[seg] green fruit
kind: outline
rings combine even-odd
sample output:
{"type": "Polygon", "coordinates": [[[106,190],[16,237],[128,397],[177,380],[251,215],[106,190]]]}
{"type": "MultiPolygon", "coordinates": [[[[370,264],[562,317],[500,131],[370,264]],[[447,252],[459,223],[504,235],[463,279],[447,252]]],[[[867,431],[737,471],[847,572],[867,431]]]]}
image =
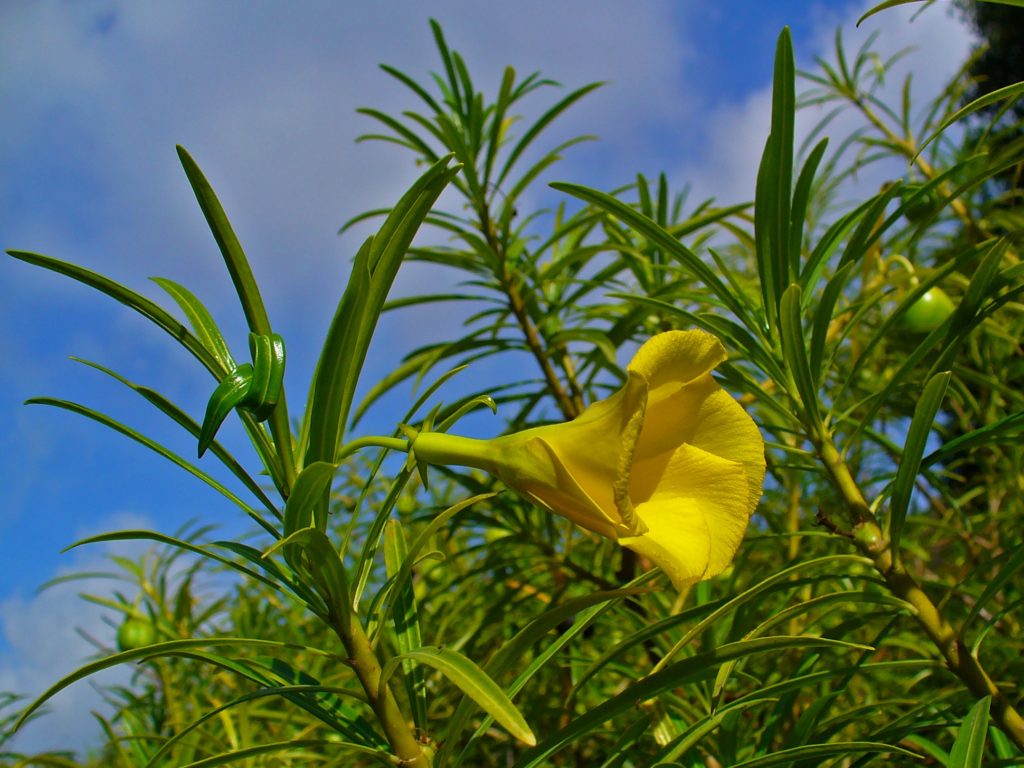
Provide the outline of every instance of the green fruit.
{"type": "Polygon", "coordinates": [[[933,287],[926,292],[906,310],[901,319],[904,327],[915,333],[929,333],[943,323],[955,311],[955,306],[947,294],[941,288],[933,287]]]}
{"type": "Polygon", "coordinates": [[[153,644],[156,639],[156,631],[151,622],[138,618],[128,617],[120,626],[117,633],[117,645],[122,651],[132,650],[153,644]]]}

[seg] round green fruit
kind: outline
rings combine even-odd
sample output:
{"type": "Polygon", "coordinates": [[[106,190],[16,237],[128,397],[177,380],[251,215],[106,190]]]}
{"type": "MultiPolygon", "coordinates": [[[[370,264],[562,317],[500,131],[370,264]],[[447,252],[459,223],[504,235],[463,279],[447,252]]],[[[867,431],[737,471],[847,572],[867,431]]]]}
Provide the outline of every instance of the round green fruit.
{"type": "Polygon", "coordinates": [[[902,323],[905,328],[915,333],[929,333],[943,323],[955,311],[955,306],[947,294],[941,288],[933,287],[926,292],[911,305],[902,316],[902,323]]]}
{"type": "Polygon", "coordinates": [[[120,626],[117,633],[117,645],[122,651],[132,650],[153,644],[156,640],[156,631],[151,622],[129,616],[120,626]]]}

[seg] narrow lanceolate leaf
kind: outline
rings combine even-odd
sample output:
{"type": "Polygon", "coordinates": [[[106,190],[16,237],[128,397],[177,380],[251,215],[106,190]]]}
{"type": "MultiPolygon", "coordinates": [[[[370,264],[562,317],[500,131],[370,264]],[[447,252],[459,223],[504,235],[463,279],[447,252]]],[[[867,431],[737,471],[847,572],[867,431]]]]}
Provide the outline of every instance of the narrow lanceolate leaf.
{"type": "Polygon", "coordinates": [[[193,333],[172,315],[154,302],[138,293],[100,274],[74,264],[39,254],[9,249],[8,254],[15,258],[66,276],[98,290],[143,315],[165,331],[196,357],[219,381],[228,371],[193,333]]]}
{"type": "Polygon", "coordinates": [[[884,753],[899,754],[910,758],[921,759],[917,753],[883,742],[832,742],[821,744],[805,745],[782,750],[732,764],[734,768],[768,768],[772,766],[791,765],[800,760],[812,761],[816,764],[830,757],[838,757],[860,753],[884,753]]]}
{"type": "Polygon", "coordinates": [[[195,161],[182,146],[177,146],[177,152],[188,179],[223,257],[242,306],[250,331],[260,334],[269,334],[271,329],[265,308],[256,282],[243,250],[212,187],[195,161]]]}
{"type": "Polygon", "coordinates": [[[758,333],[762,330],[749,311],[745,298],[739,296],[717,275],[715,271],[668,231],[633,207],[608,194],[580,185],[562,182],[551,183],[554,189],[564,192],[596,206],[613,215],[659,248],[670,254],[697,278],[749,329],[758,333]]]}
{"type": "Polygon", "coordinates": [[[949,766],[957,768],[980,768],[983,764],[986,736],[989,724],[989,714],[991,702],[991,696],[985,696],[974,704],[963,721],[959,729],[950,754],[949,766]]]}
{"type": "Polygon", "coordinates": [[[236,763],[254,757],[279,753],[284,753],[290,758],[312,760],[326,751],[333,753],[348,750],[370,755],[383,759],[387,756],[383,751],[367,748],[360,745],[338,740],[316,739],[292,739],[234,750],[185,764],[180,768],[208,768],[236,763]]]}
{"type": "Polygon", "coordinates": [[[253,369],[251,364],[246,363],[233,370],[218,384],[208,402],[198,440],[198,456],[202,457],[214,438],[222,423],[235,408],[241,406],[248,396],[252,380],[253,369]]]}
{"type": "Polygon", "coordinates": [[[1017,412],[951,439],[923,459],[923,466],[927,467],[939,463],[944,463],[956,454],[975,449],[982,446],[1018,443],[1024,440],[1024,412],[1017,412]]]}
{"type": "MultiPolygon", "coordinates": [[[[967,116],[998,102],[1003,101],[1009,102],[1019,98],[1024,92],[1024,82],[1017,82],[991,92],[972,101],[942,122],[921,144],[916,153],[914,159],[936,138],[949,127],[967,116]]],[[[1014,4],[1024,7],[1024,0],[1017,0],[1014,4]]]]}
{"type": "MultiPolygon", "coordinates": [[[[76,357],[70,359],[98,370],[111,377],[140,395],[144,399],[169,417],[197,439],[200,433],[200,426],[178,406],[156,391],[148,387],[136,384],[110,369],[95,362],[76,357]]],[[[269,512],[280,519],[281,515],[263,489],[232,455],[214,440],[210,446],[212,452],[245,486],[255,496],[260,500],[269,512]]],[[[276,533],[266,525],[260,524],[276,537],[276,533]]]]}
{"type": "Polygon", "coordinates": [[[275,530],[262,519],[260,515],[241,499],[217,480],[163,445],[105,414],[77,403],[53,398],[40,397],[27,400],[25,404],[39,404],[60,408],[89,418],[143,445],[191,474],[219,492],[239,507],[271,533],[275,530]]]}
{"type": "Polygon", "coordinates": [[[915,481],[919,472],[926,442],[943,399],[952,373],[947,371],[935,375],[928,381],[918,402],[909,428],[903,452],[893,485],[890,506],[890,537],[893,554],[898,557],[900,540],[915,481]]]}
{"type": "MultiPolygon", "coordinates": [[[[177,151],[187,177],[219,248],[234,285],[250,331],[260,336],[269,336],[273,331],[255,279],[243,250],[212,187],[196,163],[183,147],[178,146],[177,151]]],[[[277,462],[268,467],[283,495],[287,497],[295,473],[294,460],[292,456],[292,439],[286,401],[283,393],[271,413],[271,429],[275,442],[277,462]]]]}
{"type": "Polygon", "coordinates": [[[827,148],[828,138],[821,140],[813,149],[807,158],[801,170],[794,190],[792,206],[790,214],[790,230],[789,234],[790,254],[790,273],[792,280],[801,273],[802,266],[800,262],[807,208],[811,195],[815,174],[827,148]]]}
{"type": "Polygon", "coordinates": [[[318,502],[328,488],[337,466],[326,462],[316,462],[303,468],[297,477],[291,493],[286,503],[284,518],[284,536],[289,536],[300,529],[312,526],[322,530],[326,527],[326,520],[315,520],[314,513],[318,502]]]}
{"type": "Polygon", "coordinates": [[[296,557],[293,567],[300,567],[307,572],[326,602],[338,617],[345,617],[348,610],[348,580],[341,558],[326,534],[314,527],[302,528],[277,542],[263,554],[265,559],[278,550],[289,551],[294,545],[305,551],[308,559],[300,566],[296,557]]]}
{"type": "Polygon", "coordinates": [[[530,750],[515,764],[515,768],[539,768],[548,764],[549,757],[614,717],[635,710],[638,704],[655,697],[664,691],[694,682],[713,678],[719,665],[727,661],[757,653],[776,652],[790,649],[816,647],[863,647],[824,638],[802,636],[798,637],[770,637],[725,644],[711,651],[704,652],[674,663],[629,686],[624,690],[573,720],[563,729],[553,734],[534,749],[530,750]]]}
{"type": "Polygon", "coordinates": [[[152,277],[152,281],[165,290],[184,312],[196,336],[203,344],[218,360],[225,370],[234,370],[236,364],[225,340],[213,317],[202,302],[184,286],[166,278],[152,277]]]}
{"type": "Polygon", "coordinates": [[[1024,546],[1010,547],[1007,552],[996,576],[988,581],[984,591],[974,604],[970,612],[963,622],[962,631],[969,627],[971,623],[986,607],[991,599],[1001,591],[1024,567],[1024,546]]]}
{"type": "Polygon", "coordinates": [[[437,198],[459,170],[458,166],[448,168],[450,158],[444,158],[423,174],[393,208],[377,234],[366,241],[355,258],[352,274],[327,334],[312,384],[305,422],[305,464],[320,461],[334,462],[346,428],[357,382],[373,332],[400,264],[416,232],[437,198]]]}
{"type": "Polygon", "coordinates": [[[536,739],[522,715],[498,685],[481,669],[467,657],[451,649],[436,647],[423,647],[391,658],[382,671],[381,685],[385,684],[387,678],[401,660],[409,658],[438,670],[517,739],[531,746],[537,744],[536,739]]]}
{"type": "Polygon", "coordinates": [[[854,263],[848,263],[837,271],[828,281],[814,312],[809,355],[809,368],[816,388],[822,386],[827,368],[825,361],[825,348],[837,303],[855,267],[854,263]]]}
{"type": "MultiPolygon", "coordinates": [[[[873,7],[861,16],[857,23],[857,27],[866,19],[884,10],[897,6],[914,3],[920,3],[928,1],[933,2],[935,0],[886,0],[873,7]]],[[[1024,8],[1024,0],[977,0],[981,2],[1011,6],[1024,8]]]]}
{"type": "MultiPolygon", "coordinates": [[[[248,702],[265,698],[277,697],[286,698],[290,696],[296,698],[321,694],[362,699],[356,693],[344,688],[309,684],[307,685],[285,685],[262,688],[239,696],[206,712],[200,717],[193,721],[162,743],[159,749],[150,758],[143,768],[156,768],[167,763],[162,762],[162,758],[171,753],[173,748],[199,727],[224,712],[248,702]]],[[[386,756],[378,750],[372,750],[381,756],[386,756]]],[[[365,748],[364,744],[355,746],[365,748]]],[[[263,680],[258,682],[266,684],[263,680]]]]}
{"type": "MultiPolygon", "coordinates": [[[[415,596],[411,584],[404,582],[394,586],[392,616],[398,652],[403,655],[423,646],[415,596]]],[[[426,680],[422,668],[411,658],[405,658],[402,663],[404,683],[411,706],[414,725],[419,729],[425,731],[427,724],[427,695],[426,680]]],[[[389,519],[385,526],[384,546],[386,575],[390,578],[394,578],[411,559],[403,529],[398,519],[389,519]]]]}
{"type": "Polygon", "coordinates": [[[795,68],[791,38],[788,28],[784,28],[777,41],[774,70],[771,127],[760,162],[755,187],[755,242],[758,273],[762,286],[764,309],[770,326],[774,327],[778,314],[777,310],[783,292],[796,276],[794,270],[799,260],[799,243],[791,250],[791,238],[797,231],[792,227],[791,216],[794,130],[795,112],[795,68]]]}
{"type": "Polygon", "coordinates": [[[239,647],[290,652],[301,650],[320,656],[330,656],[330,654],[311,647],[298,647],[294,644],[271,640],[231,637],[218,637],[216,638],[186,639],[153,644],[142,648],[125,651],[85,664],[55,683],[22,711],[14,727],[15,731],[38,709],[60,691],[74,683],[100,671],[123,663],[144,661],[153,658],[187,652],[196,648],[223,647],[239,647]]]}
{"type": "Polygon", "coordinates": [[[780,336],[784,360],[792,375],[806,414],[811,424],[818,423],[818,397],[816,383],[820,378],[820,374],[810,369],[801,316],[801,287],[795,283],[787,288],[781,298],[779,320],[780,336]]]}

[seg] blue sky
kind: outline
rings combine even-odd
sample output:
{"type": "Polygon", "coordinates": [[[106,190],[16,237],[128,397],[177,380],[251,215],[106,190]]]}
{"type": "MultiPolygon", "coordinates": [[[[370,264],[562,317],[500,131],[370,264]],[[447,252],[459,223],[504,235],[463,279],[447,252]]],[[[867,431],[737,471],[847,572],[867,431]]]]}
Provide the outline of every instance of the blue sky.
{"type": "MultiPolygon", "coordinates": [[[[962,59],[970,43],[968,33],[941,3],[911,24],[908,11],[891,11],[857,31],[852,23],[868,3],[852,0],[648,0],[644,3],[522,0],[505,4],[452,0],[422,4],[397,2],[137,2],[125,0],[3,0],[0,14],[0,246],[33,250],[87,266],[160,300],[150,276],[167,276],[190,287],[211,308],[236,349],[245,349],[244,327],[218,254],[174,154],[176,142],[189,149],[218,191],[262,285],[272,320],[287,338],[292,413],[301,407],[313,361],[362,233],[339,238],[336,227],[354,213],[394,202],[418,171],[398,148],[353,142],[373,125],[354,110],[368,105],[394,112],[413,106],[409,94],[376,68],[385,61],[420,79],[438,66],[426,17],[436,17],[480,84],[490,89],[507,63],[523,74],[537,70],[570,88],[598,79],[611,82],[565,116],[556,134],[596,133],[602,141],[574,149],[547,177],[606,189],[664,169],[677,189],[692,180],[695,195],[733,202],[748,199],[767,126],[772,53],[781,25],[791,24],[800,65],[829,54],[834,27],[841,26],[853,47],[882,24],[881,52],[918,45],[911,59],[917,93],[933,93],[962,59]]],[[[105,410],[191,456],[194,449],[112,381],[67,359],[72,354],[99,362],[163,392],[198,417],[213,386],[204,373],[137,314],[77,284],[5,257],[0,266],[0,560],[0,688],[35,694],[91,650],[73,628],[110,636],[96,609],[78,600],[72,587],[34,595],[35,586],[59,573],[94,567],[104,554],[98,549],[59,555],[60,549],[83,535],[121,527],[148,526],[168,532],[195,517],[239,531],[239,517],[220,497],[133,443],[71,414],[21,403],[35,394],[62,397],[105,410]]],[[[96,728],[84,712],[98,701],[90,687],[80,684],[55,701],[55,717],[24,733],[23,749],[83,743],[96,728]]],[[[452,327],[453,319],[421,315],[389,321],[371,355],[366,379],[387,372],[401,352],[452,327]]],[[[440,279],[422,269],[400,275],[397,290],[408,292],[440,279]]],[[[554,92],[534,99],[537,110],[549,104],[554,92]]]]}

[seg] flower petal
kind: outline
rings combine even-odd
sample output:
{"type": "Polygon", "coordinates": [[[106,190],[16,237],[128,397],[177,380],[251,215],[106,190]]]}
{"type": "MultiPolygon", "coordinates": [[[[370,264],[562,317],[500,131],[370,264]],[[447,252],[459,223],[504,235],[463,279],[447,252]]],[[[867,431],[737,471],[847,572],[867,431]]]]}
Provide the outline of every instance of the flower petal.
{"type": "Polygon", "coordinates": [[[634,463],[631,490],[638,514],[649,529],[643,536],[621,538],[620,543],[649,558],[664,570],[677,588],[717,574],[728,566],[741,542],[752,511],[744,466],[740,463],[721,458],[691,445],[683,445],[671,453],[665,453],[634,463]]]}
{"type": "Polygon", "coordinates": [[[635,461],[641,461],[671,450],[681,443],[691,444],[709,453],[743,465],[750,503],[753,508],[761,497],[765,472],[764,445],[759,429],[740,404],[707,374],[670,395],[649,403],[643,430],[636,448],[635,461]]]}
{"type": "MultiPolygon", "coordinates": [[[[553,461],[559,461],[567,477],[606,513],[606,518],[615,524],[620,535],[633,535],[643,531],[630,499],[628,490],[631,459],[643,426],[647,384],[642,377],[631,373],[623,387],[607,399],[593,404],[572,422],[535,428],[529,432],[542,440],[551,453],[553,461]]],[[[584,525],[592,530],[598,530],[592,526],[584,525]]]]}
{"type": "Polygon", "coordinates": [[[721,343],[715,336],[700,330],[678,331],[663,332],[651,338],[640,347],[628,367],[628,371],[637,373],[648,381],[650,402],[656,400],[661,396],[660,388],[666,387],[669,394],[708,373],[727,358],[727,353],[721,343]]]}
{"type": "MultiPolygon", "coordinates": [[[[580,526],[611,539],[634,532],[620,521],[608,515],[603,508],[577,480],[573,473],[566,465],[562,456],[542,437],[534,437],[524,446],[530,450],[546,454],[549,469],[544,473],[535,472],[518,476],[514,474],[501,474],[501,478],[508,485],[542,506],[565,517],[580,526]]],[[[610,486],[606,483],[603,489],[609,496],[610,486]]]]}

